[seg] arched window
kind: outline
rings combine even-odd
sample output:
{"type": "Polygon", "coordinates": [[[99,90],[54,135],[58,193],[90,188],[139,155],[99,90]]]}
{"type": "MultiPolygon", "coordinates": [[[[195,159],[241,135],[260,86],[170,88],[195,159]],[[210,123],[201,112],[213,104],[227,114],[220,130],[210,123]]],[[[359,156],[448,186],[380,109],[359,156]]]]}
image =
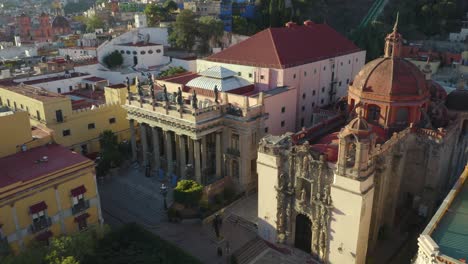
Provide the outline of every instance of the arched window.
{"type": "Polygon", "coordinates": [[[408,109],[406,108],[400,108],[397,110],[396,123],[398,125],[406,125],[408,122],[408,114],[409,116],[408,109]]]}
{"type": "Polygon", "coordinates": [[[378,123],[380,118],[380,107],[376,105],[369,105],[368,108],[367,121],[374,123],[378,123]]]}
{"type": "Polygon", "coordinates": [[[153,50],[148,50],[148,54],[153,54],[153,50]]]}
{"type": "Polygon", "coordinates": [[[158,49],[157,48],[156,53],[161,53],[161,51],[162,50],[158,49]]]}
{"type": "Polygon", "coordinates": [[[355,164],[356,154],[356,146],[353,139],[353,142],[348,143],[346,147],[346,167],[351,168],[352,166],[353,168],[355,164]]]}
{"type": "Polygon", "coordinates": [[[128,50],[127,49],[126,54],[130,54],[132,53],[128,50]]]}
{"type": "Polygon", "coordinates": [[[133,55],[137,55],[137,51],[133,51],[133,55]]]}
{"type": "Polygon", "coordinates": [[[145,55],[147,53],[145,51],[141,51],[140,53],[141,55],[145,55]]]}

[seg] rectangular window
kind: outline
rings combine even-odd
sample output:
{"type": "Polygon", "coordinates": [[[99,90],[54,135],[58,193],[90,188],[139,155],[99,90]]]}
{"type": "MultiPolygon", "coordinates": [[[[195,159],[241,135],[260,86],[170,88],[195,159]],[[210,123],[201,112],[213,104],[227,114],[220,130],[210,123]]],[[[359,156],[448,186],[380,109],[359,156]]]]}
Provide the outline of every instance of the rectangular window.
{"type": "Polygon", "coordinates": [[[305,126],[304,125],[304,118],[302,118],[301,121],[301,127],[305,126]]]}
{"type": "Polygon", "coordinates": [[[295,75],[294,73],[293,78],[296,79],[296,74],[295,75]]]}
{"type": "Polygon", "coordinates": [[[307,72],[304,71],[304,76],[307,76],[307,72]]]}
{"type": "Polygon", "coordinates": [[[11,107],[10,102],[9,98],[8,100],[7,98],[7,106],[10,107],[11,107]]]}
{"type": "Polygon", "coordinates": [[[17,108],[17,104],[18,103],[14,102],[14,107],[15,111],[17,108]]]}
{"type": "Polygon", "coordinates": [[[116,123],[116,118],[112,117],[114,118],[110,118],[109,121],[109,123],[112,124],[116,123]]]}
{"type": "Polygon", "coordinates": [[[305,106],[302,106],[302,112],[306,111],[305,110],[305,106]]]}
{"type": "Polygon", "coordinates": [[[58,123],[62,123],[64,121],[63,117],[62,110],[56,110],[56,120],[58,123]]]}
{"type": "Polygon", "coordinates": [[[57,88],[57,93],[61,94],[59,93],[61,93],[61,88],[57,88]]]}
{"type": "Polygon", "coordinates": [[[89,123],[88,125],[88,129],[95,129],[95,123],[89,123]]]}
{"type": "Polygon", "coordinates": [[[87,227],[87,218],[83,217],[81,219],[77,221],[78,223],[78,228],[81,232],[81,230],[85,230],[87,227]]]}
{"type": "Polygon", "coordinates": [[[238,72],[238,76],[241,76],[242,75],[241,72],[238,72]]]}
{"type": "Polygon", "coordinates": [[[82,194],[78,194],[80,195],[75,196],[72,198],[73,206],[75,206],[79,204],[80,202],[84,202],[84,195],[82,194]]]}
{"type": "Polygon", "coordinates": [[[260,78],[262,81],[264,79],[264,75],[261,75],[260,78]]]}
{"type": "Polygon", "coordinates": [[[67,129],[62,131],[63,136],[70,136],[71,134],[71,133],[70,129],[67,129]]]}
{"type": "Polygon", "coordinates": [[[283,121],[285,120],[281,121],[281,127],[284,127],[285,125],[285,121],[283,121]]]}
{"type": "Polygon", "coordinates": [[[284,105],[281,109],[281,112],[284,113],[285,113],[285,109],[284,105]]]}
{"type": "Polygon", "coordinates": [[[252,78],[252,73],[249,73],[249,78],[252,78]]]}
{"type": "Polygon", "coordinates": [[[268,129],[269,131],[268,127],[265,127],[264,132],[267,133],[268,133],[268,129]]]}
{"type": "Polygon", "coordinates": [[[69,89],[70,93],[73,89],[73,88],[70,84],[69,89]]]}
{"type": "Polygon", "coordinates": [[[40,122],[41,118],[40,113],[37,109],[36,114],[37,120],[39,120],[40,122]]]}
{"type": "Polygon", "coordinates": [[[20,108],[23,109],[24,109],[24,108],[23,104],[20,104],[20,108]]]}
{"type": "Polygon", "coordinates": [[[239,135],[237,134],[232,134],[231,141],[231,148],[236,149],[234,150],[239,150],[239,135]]]}

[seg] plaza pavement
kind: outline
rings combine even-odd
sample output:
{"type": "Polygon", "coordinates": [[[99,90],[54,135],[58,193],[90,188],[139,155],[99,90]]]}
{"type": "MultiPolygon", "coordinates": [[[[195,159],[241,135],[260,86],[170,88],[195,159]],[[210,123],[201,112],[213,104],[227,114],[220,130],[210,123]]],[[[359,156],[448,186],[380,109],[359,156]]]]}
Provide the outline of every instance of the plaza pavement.
{"type": "MultiPolygon", "coordinates": [[[[256,216],[257,204],[256,196],[242,198],[246,200],[238,201],[232,208],[228,208],[223,214],[223,224],[220,232],[224,238],[220,241],[216,239],[211,223],[204,224],[200,221],[191,221],[180,223],[170,223],[163,207],[163,198],[160,192],[161,182],[155,177],[145,178],[142,168],[131,167],[121,169],[112,176],[99,183],[99,190],[105,223],[115,227],[125,223],[136,222],[155,234],[177,245],[203,262],[208,264],[227,263],[226,251],[226,242],[229,241],[231,253],[256,237],[256,231],[251,227],[255,224],[240,224],[236,221],[228,221],[230,215],[237,212],[247,219],[252,219],[256,216]],[[217,246],[223,247],[223,257],[217,257],[217,246]]],[[[168,188],[167,203],[169,206],[172,201],[172,188],[168,188]]],[[[246,219],[240,223],[249,223],[246,219]]]]}

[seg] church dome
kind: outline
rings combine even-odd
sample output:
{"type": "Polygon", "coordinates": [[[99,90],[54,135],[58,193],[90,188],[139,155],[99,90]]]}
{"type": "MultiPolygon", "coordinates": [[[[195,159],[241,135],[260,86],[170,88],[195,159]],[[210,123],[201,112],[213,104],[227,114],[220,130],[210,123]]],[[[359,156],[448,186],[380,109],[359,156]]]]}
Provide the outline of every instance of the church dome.
{"type": "Polygon", "coordinates": [[[349,129],[357,131],[367,131],[369,130],[369,126],[366,120],[363,118],[359,116],[352,120],[351,120],[347,126],[349,129]]]}
{"type": "Polygon", "coordinates": [[[52,23],[52,27],[55,28],[61,28],[70,27],[68,20],[65,17],[61,16],[56,16],[53,21],[52,23]]]}
{"type": "Polygon", "coordinates": [[[400,57],[393,56],[391,57],[385,57],[376,59],[366,64],[357,75],[352,85],[352,88],[363,94],[368,94],[387,97],[401,97],[416,96],[418,97],[426,93],[428,90],[424,74],[412,63],[400,57]]]}
{"type": "Polygon", "coordinates": [[[457,89],[448,94],[447,98],[446,99],[446,105],[450,110],[463,111],[468,111],[468,90],[464,89],[457,89]]]}

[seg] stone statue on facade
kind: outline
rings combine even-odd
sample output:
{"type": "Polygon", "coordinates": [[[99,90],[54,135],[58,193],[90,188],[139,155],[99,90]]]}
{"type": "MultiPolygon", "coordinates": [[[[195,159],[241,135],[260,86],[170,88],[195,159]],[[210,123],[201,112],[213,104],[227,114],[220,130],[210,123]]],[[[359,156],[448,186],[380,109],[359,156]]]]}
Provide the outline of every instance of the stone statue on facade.
{"type": "Polygon", "coordinates": [[[139,82],[138,81],[137,87],[139,96],[142,97],[143,95],[143,88],[141,83],[139,82]]]}
{"type": "Polygon", "coordinates": [[[177,102],[179,105],[183,105],[183,101],[182,92],[180,87],[178,87],[177,98],[177,102]]]}
{"type": "Polygon", "coordinates": [[[214,89],[215,103],[219,104],[217,103],[219,103],[218,100],[219,95],[219,91],[217,87],[217,85],[215,85],[214,89]]]}
{"type": "Polygon", "coordinates": [[[282,190],[286,187],[287,178],[285,173],[281,173],[279,177],[278,187],[282,190]]]}
{"type": "Polygon", "coordinates": [[[127,89],[127,92],[130,93],[130,81],[128,75],[125,80],[125,84],[127,89]]]}
{"type": "Polygon", "coordinates": [[[300,198],[302,202],[305,202],[306,200],[306,192],[304,187],[301,191],[300,198]]]}
{"type": "Polygon", "coordinates": [[[192,108],[194,109],[198,109],[198,101],[197,96],[195,90],[193,90],[192,97],[192,108]]]}
{"type": "Polygon", "coordinates": [[[167,88],[165,84],[163,86],[163,93],[164,97],[163,97],[165,102],[168,102],[168,99],[167,88]]]}

